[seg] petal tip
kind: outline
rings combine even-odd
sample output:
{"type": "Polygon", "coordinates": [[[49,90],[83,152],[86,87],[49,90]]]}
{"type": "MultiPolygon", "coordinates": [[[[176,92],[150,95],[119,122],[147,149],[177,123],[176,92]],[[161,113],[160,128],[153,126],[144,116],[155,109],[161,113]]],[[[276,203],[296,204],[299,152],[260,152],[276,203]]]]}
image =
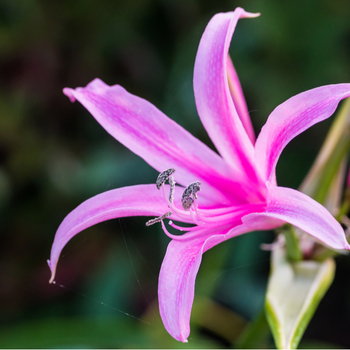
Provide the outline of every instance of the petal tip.
{"type": "Polygon", "coordinates": [[[188,332],[186,337],[184,334],[180,334],[180,335],[175,337],[173,336],[176,340],[181,341],[183,343],[188,343],[188,338],[189,332],[188,332]]]}
{"type": "Polygon", "coordinates": [[[74,90],[70,88],[64,88],[63,91],[64,94],[69,98],[71,102],[75,102],[76,98],[75,100],[74,93],[73,94],[74,90]]]}
{"type": "Polygon", "coordinates": [[[245,12],[245,18],[255,18],[260,16],[262,14],[258,13],[255,13],[245,12]]]}
{"type": "Polygon", "coordinates": [[[237,10],[242,12],[241,17],[242,18],[253,18],[258,17],[262,14],[258,13],[253,13],[245,11],[243,8],[239,7],[234,11],[238,11],[237,10]]]}
{"type": "Polygon", "coordinates": [[[48,265],[51,271],[51,276],[49,282],[50,284],[55,283],[54,278],[55,278],[56,266],[52,267],[51,261],[49,260],[47,260],[48,265]]]}

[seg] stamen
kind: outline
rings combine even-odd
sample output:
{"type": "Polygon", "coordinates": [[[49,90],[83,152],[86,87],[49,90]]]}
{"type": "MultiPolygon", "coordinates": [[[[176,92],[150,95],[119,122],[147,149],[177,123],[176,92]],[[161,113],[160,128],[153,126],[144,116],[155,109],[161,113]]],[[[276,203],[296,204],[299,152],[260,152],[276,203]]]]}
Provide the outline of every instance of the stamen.
{"type": "Polygon", "coordinates": [[[162,186],[175,171],[175,169],[174,168],[170,168],[160,173],[156,181],[157,190],[158,188],[159,190],[162,186]]]}
{"type": "Polygon", "coordinates": [[[184,231],[189,232],[197,228],[197,226],[189,227],[185,227],[179,226],[175,224],[174,224],[172,220],[168,220],[170,221],[168,222],[170,226],[178,230],[183,232],[184,231]]]}
{"type": "Polygon", "coordinates": [[[168,180],[170,185],[169,200],[170,203],[173,203],[174,199],[175,185],[176,183],[173,177],[174,176],[169,176],[169,179],[168,180]]]}
{"type": "Polygon", "coordinates": [[[183,197],[191,197],[189,196],[194,195],[196,199],[197,198],[196,195],[197,192],[200,191],[200,186],[201,186],[200,182],[196,181],[197,182],[194,182],[189,185],[188,185],[183,194],[183,197]]]}
{"type": "Polygon", "coordinates": [[[194,201],[194,199],[197,199],[197,192],[200,191],[200,186],[201,186],[200,182],[196,181],[196,182],[191,183],[185,190],[182,196],[181,202],[184,210],[187,211],[190,209],[194,201]],[[191,197],[192,195],[193,197],[193,198],[191,197]]]}
{"type": "MultiPolygon", "coordinates": [[[[165,188],[163,186],[163,192],[169,208],[180,218],[187,221],[190,217],[197,225],[199,224],[203,224],[207,221],[206,220],[203,216],[199,214],[197,206],[193,198],[189,197],[190,198],[186,200],[191,204],[188,209],[194,209],[194,212],[187,210],[185,211],[176,207],[175,204],[170,202],[170,198],[168,199],[165,192],[165,188]]],[[[199,190],[195,189],[197,193],[198,191],[199,190]]]]}
{"type": "Polygon", "coordinates": [[[200,226],[201,225],[205,224],[205,219],[200,215],[198,211],[198,207],[197,203],[194,202],[191,208],[190,209],[190,213],[191,217],[195,223],[196,224],[200,226]]]}
{"type": "Polygon", "coordinates": [[[161,221],[162,228],[164,232],[169,238],[174,239],[179,239],[180,237],[180,241],[182,236],[179,236],[171,234],[167,229],[163,221],[161,221]]]}
{"type": "Polygon", "coordinates": [[[191,207],[194,201],[194,199],[190,197],[182,197],[182,206],[185,211],[188,211],[191,207]]]}
{"type": "Polygon", "coordinates": [[[182,235],[174,235],[172,234],[167,230],[163,221],[161,221],[161,223],[164,233],[170,238],[177,241],[184,241],[195,238],[199,238],[199,237],[207,235],[207,231],[205,230],[194,230],[195,228],[199,228],[197,227],[193,227],[193,232],[189,232],[185,233],[182,235]]]}
{"type": "Polygon", "coordinates": [[[163,221],[161,221],[162,228],[165,234],[170,238],[174,240],[180,241],[187,240],[193,237],[193,235],[189,235],[191,236],[185,234],[181,235],[174,235],[169,232],[166,227],[163,221]]]}
{"type": "Polygon", "coordinates": [[[188,213],[183,212],[185,211],[179,209],[175,207],[174,203],[170,203],[170,202],[165,192],[165,188],[163,186],[163,191],[164,197],[166,201],[169,208],[174,212],[175,212],[178,217],[185,220],[189,218],[189,217],[188,213]]]}
{"type": "Polygon", "coordinates": [[[154,224],[159,222],[163,222],[164,219],[172,215],[172,212],[170,211],[166,213],[161,216],[150,220],[146,222],[146,226],[150,226],[154,224]]]}

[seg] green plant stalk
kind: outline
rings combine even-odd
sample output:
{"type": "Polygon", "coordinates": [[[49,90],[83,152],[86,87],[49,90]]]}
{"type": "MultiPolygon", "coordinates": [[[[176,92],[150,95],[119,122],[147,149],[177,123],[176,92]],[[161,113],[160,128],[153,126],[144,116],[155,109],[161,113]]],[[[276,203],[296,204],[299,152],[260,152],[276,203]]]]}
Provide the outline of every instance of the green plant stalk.
{"type": "Polygon", "coordinates": [[[345,191],[344,200],[342,204],[338,214],[336,218],[337,218],[338,221],[341,221],[341,218],[349,212],[350,208],[350,189],[348,186],[345,191]]]}
{"type": "Polygon", "coordinates": [[[346,99],[336,117],[321,149],[312,167],[300,187],[299,190],[323,204],[327,196],[333,180],[340,168],[343,161],[346,157],[350,147],[350,98],[346,99]]]}
{"type": "Polygon", "coordinates": [[[333,157],[328,160],[328,166],[324,170],[321,178],[319,182],[319,186],[313,198],[320,203],[324,203],[328,193],[329,188],[331,185],[333,179],[336,175],[344,158],[347,154],[349,150],[350,146],[350,135],[343,135],[334,151],[333,157]]]}
{"type": "Polygon", "coordinates": [[[286,250],[288,259],[293,262],[300,261],[302,260],[303,256],[300,246],[298,237],[296,234],[294,227],[290,225],[284,225],[282,229],[286,242],[286,250]]]}
{"type": "Polygon", "coordinates": [[[264,309],[262,309],[252,321],[244,330],[235,344],[234,348],[240,349],[261,348],[262,346],[267,340],[270,335],[270,329],[266,317],[264,309]]]}

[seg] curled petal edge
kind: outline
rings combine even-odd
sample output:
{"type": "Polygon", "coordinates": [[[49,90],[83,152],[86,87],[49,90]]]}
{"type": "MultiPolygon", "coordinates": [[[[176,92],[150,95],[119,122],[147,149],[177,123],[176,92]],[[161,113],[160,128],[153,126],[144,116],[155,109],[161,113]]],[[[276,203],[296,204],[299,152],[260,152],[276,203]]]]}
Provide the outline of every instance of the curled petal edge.
{"type": "Polygon", "coordinates": [[[267,207],[264,213],[249,214],[249,220],[264,220],[267,218],[272,218],[289,223],[308,233],[318,240],[322,242],[326,245],[334,249],[339,250],[345,249],[350,251],[350,246],[346,239],[344,231],[341,226],[325,207],[308,196],[296,190],[273,185],[267,183],[268,190],[267,207]]]}
{"type": "Polygon", "coordinates": [[[169,334],[175,339],[182,342],[186,342],[190,332],[190,316],[194,298],[195,284],[196,277],[202,260],[203,253],[216,245],[233,237],[255,230],[266,230],[275,228],[280,226],[285,222],[275,218],[250,218],[250,214],[238,220],[241,223],[232,229],[232,225],[224,227],[212,228],[211,230],[199,229],[197,233],[197,238],[191,240],[181,241],[173,240],[169,243],[166,254],[161,267],[159,278],[158,296],[159,302],[160,314],[164,325],[169,334]],[[217,233],[222,231],[222,235],[217,233]]]}
{"type": "Polygon", "coordinates": [[[214,235],[209,230],[204,237],[187,241],[180,241],[172,240],[169,244],[161,268],[159,276],[158,294],[160,314],[164,325],[169,334],[176,340],[186,343],[190,332],[190,316],[194,298],[195,282],[198,271],[202,260],[202,256],[205,251],[225,240],[225,234],[220,234],[214,235]]]}
{"type": "MultiPolygon", "coordinates": [[[[108,191],[97,195],[89,199],[82,203],[66,216],[57,230],[52,247],[50,259],[48,262],[51,272],[50,284],[54,281],[57,263],[61,252],[65,245],[77,234],[87,228],[104,221],[121,217],[138,216],[159,216],[169,211],[162,192],[157,190],[155,185],[140,185],[120,188],[108,191]]],[[[169,217],[175,219],[177,217],[169,217]]]]}
{"type": "Polygon", "coordinates": [[[275,168],[281,153],[288,143],[298,135],[312,126],[328,118],[333,114],[341,100],[350,96],[350,84],[334,84],[320,87],[306,91],[292,97],[275,108],[268,118],[257,139],[255,146],[255,162],[261,177],[266,181],[276,184],[276,179],[275,168]]]}
{"type": "MultiPolygon", "coordinates": [[[[194,79],[193,81],[196,104],[199,116],[208,134],[219,152],[222,156],[232,167],[240,169],[251,181],[257,177],[254,168],[254,148],[252,143],[245,130],[231,95],[228,78],[228,74],[232,73],[232,64],[230,65],[228,54],[231,39],[238,21],[241,18],[251,18],[259,16],[259,14],[248,13],[241,8],[237,8],[234,12],[224,13],[220,13],[214,16],[208,24],[202,36],[197,53],[194,70],[194,79]]],[[[238,95],[238,100],[244,98],[237,78],[233,80],[240,91],[238,95]]]]}

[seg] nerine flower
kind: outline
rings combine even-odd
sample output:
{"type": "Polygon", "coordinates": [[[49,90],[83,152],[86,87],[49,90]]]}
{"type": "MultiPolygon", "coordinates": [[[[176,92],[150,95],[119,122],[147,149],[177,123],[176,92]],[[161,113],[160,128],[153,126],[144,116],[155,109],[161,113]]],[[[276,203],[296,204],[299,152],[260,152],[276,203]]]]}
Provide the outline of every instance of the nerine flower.
{"type": "Polygon", "coordinates": [[[350,84],[329,85],[313,89],[294,96],[280,105],[271,113],[256,142],[242,90],[236,73],[228,54],[229,47],[238,19],[258,16],[238,8],[233,12],[216,14],[210,21],[200,41],[194,69],[194,92],[198,114],[218,153],[213,151],[147,101],[131,94],[118,85],[109,86],[97,78],[84,88],[64,88],[64,93],[73,101],[78,100],[112,136],[142,158],[151,166],[161,173],[156,184],[138,185],[111,190],[100,194],[82,203],[64,219],[57,231],[52,248],[49,263],[52,274],[50,282],[54,280],[57,262],[62,249],[71,238],[86,228],[109,219],[132,216],[151,216],[157,218],[147,221],[148,225],[160,222],[166,234],[171,237],[160,272],[158,293],[161,318],[167,331],[177,340],[186,342],[190,331],[189,320],[194,297],[195,281],[203,253],[212,247],[230,238],[250,231],[275,228],[287,222],[300,228],[333,249],[350,249],[341,226],[323,206],[304,194],[293,189],[277,186],[275,172],[276,164],[282,151],[289,141],[308,128],[332,115],[341,99],[350,96],[350,84]],[[169,224],[185,234],[173,235],[168,232],[164,222],[165,218],[170,218],[169,224]],[[172,221],[193,224],[185,228],[172,221]]]}

